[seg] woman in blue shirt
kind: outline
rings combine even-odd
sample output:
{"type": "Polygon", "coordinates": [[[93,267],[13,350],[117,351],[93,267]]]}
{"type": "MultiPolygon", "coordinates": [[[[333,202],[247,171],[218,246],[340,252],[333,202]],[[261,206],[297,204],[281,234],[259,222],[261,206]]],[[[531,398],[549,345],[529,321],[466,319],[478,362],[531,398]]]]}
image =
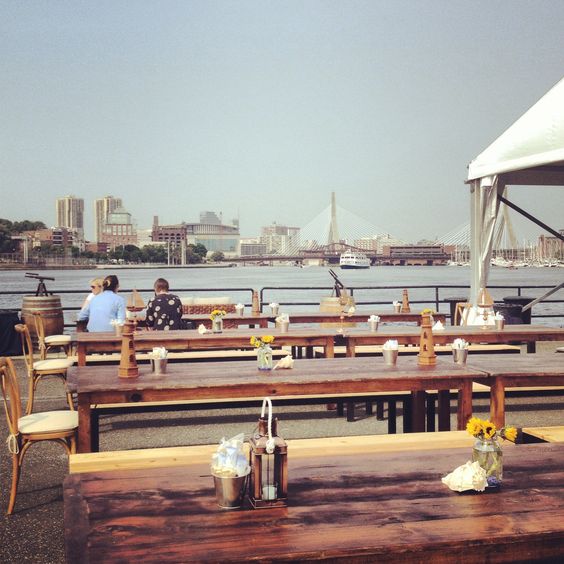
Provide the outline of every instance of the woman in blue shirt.
{"type": "Polygon", "coordinates": [[[103,282],[103,291],[92,298],[84,308],[78,313],[78,321],[88,320],[87,328],[89,332],[102,332],[115,331],[110,321],[117,320],[123,324],[125,320],[125,300],[116,294],[119,288],[119,282],[117,276],[113,275],[108,275],[103,282]]]}

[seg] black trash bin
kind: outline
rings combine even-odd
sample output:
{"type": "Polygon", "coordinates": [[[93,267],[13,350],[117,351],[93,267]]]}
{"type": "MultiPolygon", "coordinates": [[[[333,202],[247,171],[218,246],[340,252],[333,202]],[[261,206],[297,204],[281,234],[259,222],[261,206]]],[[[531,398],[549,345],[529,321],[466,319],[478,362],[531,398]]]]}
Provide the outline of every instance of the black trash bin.
{"type": "Polygon", "coordinates": [[[15,331],[15,325],[21,323],[18,310],[1,309],[0,312],[0,356],[22,356],[22,348],[20,335],[15,331]]]}
{"type": "Polygon", "coordinates": [[[520,321],[512,323],[515,324],[531,324],[532,307],[526,311],[522,311],[523,307],[535,299],[535,298],[524,296],[508,296],[503,298],[504,303],[508,304],[517,305],[521,306],[521,311],[519,315],[520,321]]]}
{"type": "Polygon", "coordinates": [[[449,304],[450,312],[450,322],[452,326],[454,323],[456,312],[456,303],[468,303],[468,297],[449,297],[444,299],[444,303],[445,302],[449,304]]]}
{"type": "Polygon", "coordinates": [[[494,312],[497,314],[498,313],[502,315],[505,321],[505,325],[516,325],[523,324],[522,315],[522,306],[518,304],[504,303],[493,303],[494,312]]]}

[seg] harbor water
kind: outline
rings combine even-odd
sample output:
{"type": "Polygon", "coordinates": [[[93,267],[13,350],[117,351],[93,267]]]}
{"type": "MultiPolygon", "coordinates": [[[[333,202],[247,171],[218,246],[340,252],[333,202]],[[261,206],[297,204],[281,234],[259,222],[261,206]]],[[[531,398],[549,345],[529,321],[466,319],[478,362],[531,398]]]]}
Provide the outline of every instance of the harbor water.
{"type": "MultiPolygon", "coordinates": [[[[277,289],[264,289],[262,303],[307,302],[318,305],[321,298],[331,295],[333,280],[329,273],[329,267],[257,266],[238,266],[230,268],[127,268],[110,266],[106,269],[62,270],[42,270],[39,275],[55,278],[54,282],[46,280],[47,290],[55,294],[62,293],[63,307],[79,308],[89,291],[89,280],[109,274],[118,274],[122,291],[133,289],[143,290],[142,298],[146,301],[153,295],[151,289],[156,278],[163,277],[169,281],[171,290],[183,296],[229,296],[233,303],[242,302],[250,305],[250,290],[273,287],[316,287],[321,289],[296,291],[277,289]],[[210,292],[189,293],[197,289],[208,289],[210,292]],[[238,292],[228,290],[233,288],[248,289],[238,292]]],[[[455,286],[441,290],[441,300],[452,296],[461,297],[467,295],[470,281],[470,268],[465,266],[400,267],[379,266],[357,270],[342,270],[332,267],[346,288],[368,286],[410,288],[409,295],[410,301],[420,304],[422,309],[427,304],[432,305],[435,298],[434,289],[416,286],[455,286]]],[[[540,286],[553,287],[562,282],[562,268],[526,268],[512,269],[491,267],[488,286],[495,301],[502,301],[503,297],[517,294],[510,286],[540,286]]],[[[0,271],[0,309],[21,308],[22,295],[10,294],[15,291],[35,293],[38,281],[25,277],[25,271],[0,271]]],[[[377,301],[388,303],[402,298],[401,289],[360,290],[355,288],[354,293],[357,304],[363,301],[377,301]]],[[[563,303],[543,303],[535,306],[533,314],[550,313],[564,315],[563,303]]],[[[547,289],[535,288],[525,290],[522,294],[536,298],[545,293],[547,289]]],[[[293,305],[284,307],[285,311],[300,310],[312,310],[312,305],[293,305]]],[[[562,325],[564,319],[560,317],[537,322],[553,325],[562,325]]],[[[554,294],[549,299],[564,300],[564,289],[554,294]]],[[[441,310],[448,314],[448,304],[441,304],[441,310]]]]}

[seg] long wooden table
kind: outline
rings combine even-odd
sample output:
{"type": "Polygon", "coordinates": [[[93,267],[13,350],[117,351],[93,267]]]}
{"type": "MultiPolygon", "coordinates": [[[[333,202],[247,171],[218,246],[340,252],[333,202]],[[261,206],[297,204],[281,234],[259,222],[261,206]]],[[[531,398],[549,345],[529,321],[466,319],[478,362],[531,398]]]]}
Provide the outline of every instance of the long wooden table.
{"type": "MultiPolygon", "coordinates": [[[[209,349],[252,349],[250,342],[250,337],[268,334],[275,335],[275,346],[290,346],[306,348],[307,356],[313,356],[313,347],[323,347],[326,357],[334,357],[334,331],[315,329],[296,329],[286,333],[282,333],[277,329],[257,329],[253,330],[233,329],[228,329],[220,333],[209,333],[201,334],[196,330],[152,331],[140,330],[135,333],[135,346],[137,351],[149,351],[156,347],[164,347],[168,350],[181,351],[209,349]]],[[[79,366],[86,366],[86,354],[96,352],[116,352],[121,350],[122,338],[110,332],[102,332],[92,333],[75,333],[72,340],[76,345],[79,366]]]]}
{"type": "Polygon", "coordinates": [[[467,366],[487,374],[486,378],[476,381],[490,386],[490,416],[495,425],[499,428],[505,424],[505,389],[510,388],[564,386],[564,359],[561,355],[554,353],[526,355],[512,355],[510,360],[494,355],[468,355],[467,366]]]}
{"type": "MultiPolygon", "coordinates": [[[[474,326],[467,327],[459,326],[448,326],[439,331],[433,331],[434,345],[449,345],[457,338],[461,338],[470,343],[498,344],[527,343],[527,352],[534,353],[536,349],[536,341],[564,341],[564,328],[558,328],[545,326],[523,325],[506,325],[504,329],[498,330],[489,325],[486,329],[474,326]]],[[[343,338],[346,343],[347,351],[347,356],[351,357],[355,356],[357,346],[366,345],[381,345],[390,339],[397,340],[400,345],[419,345],[420,337],[420,329],[416,327],[403,326],[379,328],[377,332],[373,333],[367,330],[359,329],[346,329],[343,338]]]]}
{"type": "MultiPolygon", "coordinates": [[[[390,311],[356,310],[354,314],[344,316],[344,323],[362,323],[367,324],[367,319],[372,315],[379,315],[381,323],[421,323],[421,314],[416,312],[404,313],[395,313],[390,311]]],[[[327,323],[340,324],[340,314],[332,312],[315,312],[281,311],[289,316],[291,324],[314,324],[327,323]]],[[[264,312],[259,314],[248,313],[241,316],[233,313],[227,314],[224,318],[225,322],[231,325],[244,326],[256,326],[266,328],[269,323],[275,323],[276,317],[270,313],[264,312]]],[[[208,314],[183,314],[183,320],[194,323],[198,325],[203,324],[208,328],[212,324],[208,314]]],[[[439,320],[444,323],[446,319],[446,314],[434,314],[435,321],[439,320]]]]}
{"type": "Polygon", "coordinates": [[[470,495],[454,493],[441,483],[441,478],[471,457],[469,448],[395,452],[348,451],[336,441],[333,450],[296,453],[289,449],[289,491],[287,508],[224,511],[217,507],[208,463],[199,462],[181,467],[110,471],[69,475],[64,481],[64,515],[66,554],[69,564],[89,562],[263,562],[328,560],[332,562],[501,562],[561,561],[564,550],[564,444],[519,445],[504,452],[504,483],[498,492],[470,495]]]}
{"type": "Polygon", "coordinates": [[[381,392],[412,392],[412,429],[416,432],[425,430],[425,390],[438,390],[439,418],[439,430],[447,430],[450,426],[450,390],[458,390],[458,429],[463,429],[472,413],[472,381],[484,375],[482,372],[458,365],[449,360],[439,359],[436,366],[418,366],[416,357],[404,357],[396,366],[390,367],[372,358],[340,359],[303,359],[295,361],[294,369],[260,372],[254,362],[190,363],[169,364],[166,375],[154,375],[148,366],[140,366],[140,376],[135,379],[121,379],[115,366],[91,366],[70,368],[67,379],[78,397],[79,432],[78,452],[98,451],[98,418],[105,405],[135,403],[142,408],[143,403],[200,400],[220,401],[235,398],[249,400],[268,396],[274,399],[278,397],[309,396],[327,399],[346,396],[355,397],[381,392]]]}

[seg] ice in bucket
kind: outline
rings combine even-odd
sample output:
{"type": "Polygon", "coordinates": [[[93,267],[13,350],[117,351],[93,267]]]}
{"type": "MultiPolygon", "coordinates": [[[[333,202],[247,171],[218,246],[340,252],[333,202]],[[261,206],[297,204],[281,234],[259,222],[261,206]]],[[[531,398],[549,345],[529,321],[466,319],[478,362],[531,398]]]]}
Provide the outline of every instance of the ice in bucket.
{"type": "Polygon", "coordinates": [[[367,319],[369,326],[371,332],[375,332],[377,331],[380,318],[379,316],[373,314],[367,319]]]}
{"type": "Polygon", "coordinates": [[[214,481],[216,499],[219,507],[226,509],[240,508],[243,502],[246,488],[247,478],[250,472],[250,467],[248,464],[247,457],[244,451],[244,435],[240,434],[228,440],[223,438],[218,447],[216,452],[212,455],[211,470],[214,481]]]}
{"type": "Polygon", "coordinates": [[[494,317],[495,324],[496,330],[500,330],[504,329],[505,322],[504,317],[501,313],[497,312],[494,317]]]}
{"type": "Polygon", "coordinates": [[[384,360],[386,365],[392,366],[397,363],[398,351],[399,346],[397,340],[392,340],[390,339],[385,342],[382,348],[384,360]]]}
{"type": "Polygon", "coordinates": [[[167,369],[167,359],[168,351],[163,347],[154,347],[150,354],[152,371],[156,374],[165,374],[167,369]]]}
{"type": "Polygon", "coordinates": [[[468,343],[463,339],[458,338],[453,341],[452,345],[453,359],[455,363],[460,364],[466,364],[468,353],[468,343]]]}

